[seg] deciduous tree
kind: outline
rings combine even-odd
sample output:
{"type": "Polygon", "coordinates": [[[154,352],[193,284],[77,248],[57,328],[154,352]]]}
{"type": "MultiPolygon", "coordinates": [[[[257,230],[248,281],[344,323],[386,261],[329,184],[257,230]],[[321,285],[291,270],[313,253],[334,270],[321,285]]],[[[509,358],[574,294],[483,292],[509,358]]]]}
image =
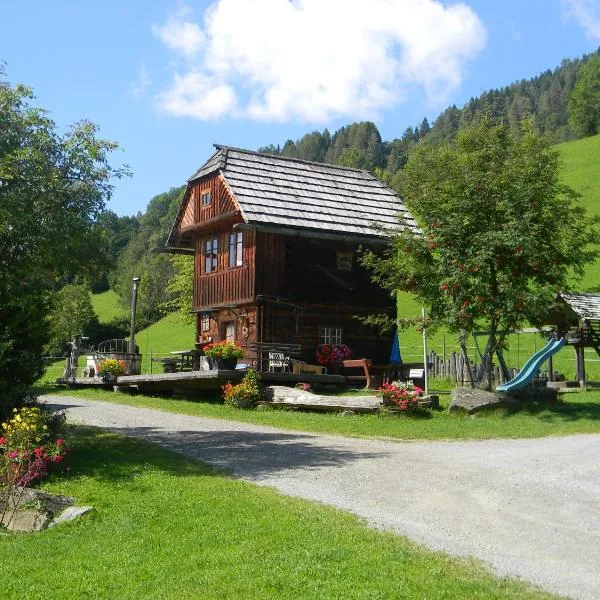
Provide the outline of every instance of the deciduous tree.
{"type": "Polygon", "coordinates": [[[105,239],[96,221],[112,191],[111,178],[123,175],[125,170],[110,168],[107,156],[117,147],[115,143],[98,139],[96,125],[86,121],[78,123],[64,136],[59,133],[45,111],[30,106],[32,94],[30,89],[21,85],[11,86],[0,71],[0,412],[18,401],[28,387],[43,370],[42,351],[49,334],[46,319],[49,303],[49,293],[61,278],[94,268],[105,256],[105,239]]]}
{"type": "MultiPolygon", "coordinates": [[[[573,277],[581,274],[584,266],[597,255],[591,244],[598,238],[594,223],[577,203],[577,194],[559,182],[559,160],[557,152],[535,133],[529,122],[517,136],[506,126],[495,126],[485,119],[479,124],[460,131],[455,146],[417,147],[410,157],[401,179],[401,195],[421,224],[423,235],[413,235],[405,227],[391,233],[389,249],[383,258],[367,255],[365,261],[372,268],[376,282],[387,288],[413,292],[428,308],[433,325],[446,327],[459,335],[481,328],[489,331],[489,357],[501,346],[506,332],[526,322],[538,324],[546,317],[558,291],[568,289],[573,277]]],[[[491,358],[487,365],[487,387],[491,385],[491,358]]]]}

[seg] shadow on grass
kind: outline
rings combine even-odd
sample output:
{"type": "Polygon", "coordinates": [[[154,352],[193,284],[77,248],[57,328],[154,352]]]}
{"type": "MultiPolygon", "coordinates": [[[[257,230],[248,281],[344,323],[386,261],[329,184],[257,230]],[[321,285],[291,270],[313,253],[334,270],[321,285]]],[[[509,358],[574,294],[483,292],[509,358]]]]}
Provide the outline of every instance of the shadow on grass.
{"type": "Polygon", "coordinates": [[[592,421],[596,421],[600,420],[600,402],[572,402],[559,400],[555,402],[534,401],[525,403],[519,407],[512,409],[507,409],[505,415],[507,417],[519,415],[528,415],[549,423],[568,422],[572,422],[581,420],[592,421]]]}
{"type": "MultiPolygon", "coordinates": [[[[96,430],[96,436],[85,435],[81,446],[73,454],[72,475],[78,475],[77,453],[84,452],[81,464],[92,470],[95,477],[117,479],[131,476],[131,469],[145,461],[164,470],[178,474],[197,473],[199,469],[192,463],[182,470],[179,460],[165,458],[164,454],[156,451],[154,444],[209,465],[203,472],[208,474],[216,468],[221,475],[225,472],[258,480],[287,470],[302,469],[317,469],[321,467],[338,466],[353,462],[387,456],[385,452],[358,452],[332,442],[320,446],[315,435],[292,432],[248,431],[232,429],[216,431],[168,430],[155,426],[142,426],[134,427],[115,424],[96,430]],[[106,431],[148,442],[144,460],[140,462],[139,449],[134,441],[105,434],[106,431]],[[90,453],[95,455],[95,461],[90,459],[90,453]]],[[[65,410],[69,408],[68,404],[52,403],[53,410],[65,410]]]]}
{"type": "Polygon", "coordinates": [[[149,468],[177,476],[203,475],[212,475],[219,474],[215,469],[197,462],[184,460],[174,453],[167,452],[149,443],[116,434],[97,427],[69,425],[67,440],[71,451],[68,462],[69,479],[91,477],[99,480],[116,482],[131,480],[149,468]]]}

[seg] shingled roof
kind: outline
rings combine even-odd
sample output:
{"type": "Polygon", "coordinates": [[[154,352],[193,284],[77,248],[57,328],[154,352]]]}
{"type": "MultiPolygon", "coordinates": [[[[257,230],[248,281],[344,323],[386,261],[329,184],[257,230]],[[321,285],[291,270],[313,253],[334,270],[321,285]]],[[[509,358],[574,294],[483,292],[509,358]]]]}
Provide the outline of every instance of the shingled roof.
{"type": "Polygon", "coordinates": [[[381,238],[383,234],[374,229],[374,225],[389,228],[399,227],[398,215],[402,215],[407,226],[418,232],[416,223],[396,193],[387,187],[367,171],[265,154],[215,144],[216,151],[202,167],[189,179],[188,188],[195,182],[217,172],[221,173],[236,202],[246,223],[295,230],[311,230],[317,236],[321,233],[381,238]]]}
{"type": "Polygon", "coordinates": [[[565,293],[560,293],[559,295],[581,319],[588,320],[600,320],[600,294],[586,293],[571,294],[565,293]]]}

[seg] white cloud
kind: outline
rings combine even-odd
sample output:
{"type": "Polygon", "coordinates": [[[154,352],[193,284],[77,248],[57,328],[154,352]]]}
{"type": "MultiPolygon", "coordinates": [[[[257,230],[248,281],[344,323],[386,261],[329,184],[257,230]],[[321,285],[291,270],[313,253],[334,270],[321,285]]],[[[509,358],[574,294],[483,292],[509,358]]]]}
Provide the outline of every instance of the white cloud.
{"type": "Polygon", "coordinates": [[[171,49],[181,53],[188,58],[194,57],[202,47],[205,41],[205,37],[199,25],[188,20],[191,10],[185,4],[180,4],[177,10],[171,15],[163,26],[158,26],[154,25],[152,28],[153,33],[161,39],[165,45],[171,49]]]}
{"type": "Polygon", "coordinates": [[[233,88],[226,83],[221,82],[198,71],[190,71],[183,75],[175,74],[173,85],[169,90],[158,95],[157,100],[159,107],[166,112],[175,116],[186,116],[197,117],[202,114],[202,119],[209,120],[216,119],[226,114],[236,110],[236,96],[233,88]]]}
{"type": "Polygon", "coordinates": [[[175,74],[173,85],[158,97],[158,106],[169,114],[211,119],[228,114],[244,115],[254,119],[282,121],[296,119],[317,122],[337,117],[366,118],[396,104],[416,86],[424,88],[430,102],[441,104],[462,81],[467,62],[485,46],[486,34],[483,24],[471,8],[462,3],[447,6],[438,0],[257,0],[251,2],[235,0],[216,0],[205,13],[202,27],[190,20],[189,8],[181,9],[156,31],[167,46],[183,53],[188,60],[184,74],[175,74]],[[197,31],[198,44],[175,45],[173,40],[180,40],[191,30],[197,31]]]}
{"type": "Polygon", "coordinates": [[[587,37],[594,42],[600,41],[600,5],[593,0],[561,0],[566,16],[576,19],[584,30],[587,37]]]}
{"type": "Polygon", "coordinates": [[[132,84],[131,89],[132,94],[137,98],[139,98],[143,96],[151,84],[151,80],[146,68],[144,64],[142,64],[139,70],[138,79],[132,84]]]}

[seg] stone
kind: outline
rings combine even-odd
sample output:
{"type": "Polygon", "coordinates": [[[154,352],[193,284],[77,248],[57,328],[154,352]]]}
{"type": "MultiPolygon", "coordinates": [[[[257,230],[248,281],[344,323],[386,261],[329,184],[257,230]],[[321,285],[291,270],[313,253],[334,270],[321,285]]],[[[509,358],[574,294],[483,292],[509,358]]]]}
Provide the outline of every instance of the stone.
{"type": "Polygon", "coordinates": [[[56,517],[48,524],[48,528],[51,528],[61,523],[67,522],[75,520],[88,513],[95,510],[93,506],[72,506],[67,508],[57,517],[56,517]]]}
{"type": "Polygon", "coordinates": [[[32,508],[30,509],[18,509],[14,511],[10,510],[5,513],[0,523],[6,527],[9,531],[22,532],[29,532],[40,531],[46,527],[51,518],[49,513],[32,508]]]}
{"type": "Polygon", "coordinates": [[[30,532],[39,531],[47,527],[56,514],[61,513],[74,503],[74,499],[66,496],[53,495],[34,488],[16,486],[8,490],[4,489],[0,490],[0,523],[10,531],[30,532]]]}
{"type": "Polygon", "coordinates": [[[465,411],[469,414],[485,409],[512,406],[515,406],[515,399],[500,392],[491,392],[475,388],[456,387],[451,394],[451,401],[449,407],[449,411],[465,411]]]}
{"type": "Polygon", "coordinates": [[[351,410],[344,410],[341,414],[341,416],[346,417],[351,417],[355,415],[355,412],[351,410]]]}

